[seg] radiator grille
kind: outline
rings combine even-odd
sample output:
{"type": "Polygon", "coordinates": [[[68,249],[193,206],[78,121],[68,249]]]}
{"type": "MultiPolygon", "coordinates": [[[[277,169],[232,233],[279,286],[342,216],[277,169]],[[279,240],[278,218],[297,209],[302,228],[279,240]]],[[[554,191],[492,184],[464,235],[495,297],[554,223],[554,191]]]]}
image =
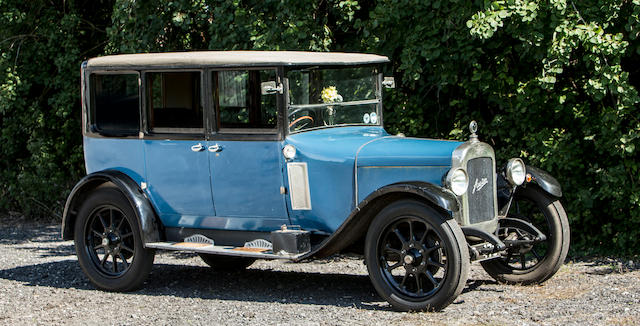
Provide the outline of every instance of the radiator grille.
{"type": "Polygon", "coordinates": [[[467,193],[469,221],[472,224],[488,221],[494,218],[494,192],[493,163],[491,158],[482,157],[469,160],[467,164],[467,170],[469,178],[469,187],[467,193]]]}

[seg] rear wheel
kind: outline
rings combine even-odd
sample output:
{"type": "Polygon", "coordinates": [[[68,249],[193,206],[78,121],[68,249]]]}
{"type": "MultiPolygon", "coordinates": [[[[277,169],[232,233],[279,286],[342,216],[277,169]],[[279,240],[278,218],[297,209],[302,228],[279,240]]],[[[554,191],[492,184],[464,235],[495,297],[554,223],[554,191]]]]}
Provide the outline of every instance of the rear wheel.
{"type": "Polygon", "coordinates": [[[245,269],[255,262],[256,259],[252,258],[242,257],[237,257],[224,255],[206,254],[198,254],[204,262],[215,270],[220,271],[225,271],[229,272],[243,270],[245,269]]]}
{"type": "Polygon", "coordinates": [[[450,304],[461,292],[467,279],[469,264],[468,250],[463,233],[455,221],[423,203],[412,200],[404,200],[393,203],[382,210],[375,218],[369,228],[365,244],[365,257],[370,278],[377,292],[397,310],[405,311],[440,310],[450,304]]]}
{"type": "Polygon", "coordinates": [[[128,200],[116,187],[100,187],[92,192],[81,206],[75,225],[74,233],[76,252],[80,266],[93,284],[99,288],[111,291],[128,291],[140,287],[144,282],[152,267],[155,254],[154,250],[144,248],[140,234],[138,222],[128,200]]]}
{"type": "Polygon", "coordinates": [[[499,282],[526,284],[542,283],[555,274],[564,262],[568,253],[570,238],[569,224],[566,213],[559,200],[552,197],[539,188],[531,187],[517,189],[509,212],[507,217],[520,219],[532,224],[545,235],[547,239],[543,241],[534,241],[535,236],[517,228],[502,228],[498,230],[500,239],[506,243],[516,244],[511,246],[499,258],[487,261],[481,263],[486,272],[499,282]]]}

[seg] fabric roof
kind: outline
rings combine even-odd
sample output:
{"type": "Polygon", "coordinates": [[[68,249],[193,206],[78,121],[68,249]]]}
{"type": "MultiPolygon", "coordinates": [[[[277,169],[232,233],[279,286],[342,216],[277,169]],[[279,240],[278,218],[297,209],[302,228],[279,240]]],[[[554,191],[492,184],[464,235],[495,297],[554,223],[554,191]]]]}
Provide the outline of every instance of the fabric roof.
{"type": "Polygon", "coordinates": [[[168,66],[177,67],[223,66],[273,66],[283,65],[287,66],[302,65],[348,65],[382,63],[389,62],[387,57],[378,55],[355,53],[284,51],[198,51],[194,52],[176,52],[111,55],[89,59],[86,65],[91,68],[120,68],[145,66],[146,67],[164,67],[168,66]]]}

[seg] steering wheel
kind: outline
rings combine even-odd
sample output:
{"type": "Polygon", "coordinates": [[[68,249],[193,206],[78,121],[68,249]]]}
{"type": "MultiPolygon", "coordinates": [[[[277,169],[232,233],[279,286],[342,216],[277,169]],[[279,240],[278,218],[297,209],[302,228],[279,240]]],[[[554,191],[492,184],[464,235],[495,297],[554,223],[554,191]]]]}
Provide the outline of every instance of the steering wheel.
{"type": "Polygon", "coordinates": [[[294,125],[298,124],[299,122],[307,120],[304,124],[302,124],[296,128],[294,129],[298,130],[303,128],[314,122],[314,120],[311,116],[307,115],[303,116],[302,116],[294,120],[289,124],[289,128],[291,129],[294,125]]]}

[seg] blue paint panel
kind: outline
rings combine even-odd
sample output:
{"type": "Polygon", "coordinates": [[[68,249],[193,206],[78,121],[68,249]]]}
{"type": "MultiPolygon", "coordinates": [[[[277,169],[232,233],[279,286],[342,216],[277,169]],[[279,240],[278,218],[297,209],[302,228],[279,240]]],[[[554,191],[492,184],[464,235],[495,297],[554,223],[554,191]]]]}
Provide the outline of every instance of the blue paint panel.
{"type": "Polygon", "coordinates": [[[199,218],[215,215],[211,192],[208,151],[192,152],[191,147],[198,144],[206,145],[205,141],[167,140],[144,140],[145,148],[148,187],[147,192],[163,223],[168,227],[192,227],[199,223],[197,219],[190,224],[180,224],[182,216],[195,216],[199,218]]]}
{"type": "MultiPolygon", "coordinates": [[[[306,162],[308,167],[310,191],[312,210],[301,210],[291,211],[292,221],[306,229],[315,230],[331,233],[335,231],[355,208],[355,165],[357,153],[358,175],[358,200],[360,201],[376,189],[394,183],[406,181],[425,181],[440,185],[442,176],[449,170],[451,162],[451,153],[461,143],[457,142],[389,136],[382,127],[343,127],[308,131],[288,136],[284,143],[294,145],[297,150],[297,155],[292,162],[306,162]]],[[[289,185],[285,171],[285,184],[289,185]]],[[[287,196],[287,204],[291,207],[287,196]]]]}
{"type": "Polygon", "coordinates": [[[232,230],[255,231],[263,231],[265,232],[280,229],[281,225],[289,223],[279,218],[275,219],[260,217],[226,217],[208,216],[204,217],[200,216],[184,215],[183,214],[176,224],[183,227],[209,229],[232,230]]]}
{"type": "MultiPolygon", "coordinates": [[[[289,222],[284,195],[280,193],[280,187],[283,186],[281,142],[271,141],[209,141],[209,145],[218,144],[223,150],[209,153],[212,178],[214,203],[217,217],[238,217],[249,218],[258,217],[281,220],[276,228],[289,222]]],[[[243,230],[264,231],[256,228],[260,223],[251,222],[247,224],[236,225],[235,228],[243,230]]],[[[227,229],[230,224],[224,224],[227,229]]]]}
{"type": "Polygon", "coordinates": [[[461,142],[426,139],[393,137],[391,138],[386,138],[367,144],[358,154],[358,166],[423,166],[427,165],[432,166],[451,166],[451,154],[455,148],[459,146],[461,142]]]}
{"type": "Polygon", "coordinates": [[[142,140],[135,139],[99,138],[83,137],[84,145],[85,168],[88,174],[95,172],[109,169],[121,171],[130,177],[138,184],[144,180],[145,172],[143,143],[142,140]]]}
{"type": "Polygon", "coordinates": [[[441,185],[442,176],[447,173],[450,168],[450,166],[418,166],[396,167],[358,167],[358,179],[359,183],[358,193],[358,197],[360,201],[364,199],[376,190],[390,184],[406,181],[422,181],[431,183],[437,185],[441,185]]]}
{"type": "MultiPolygon", "coordinates": [[[[285,143],[294,145],[297,150],[297,156],[291,162],[306,162],[308,167],[310,191],[312,210],[301,210],[291,211],[292,222],[310,230],[317,230],[330,233],[336,230],[344,221],[354,208],[354,165],[356,152],[364,143],[389,135],[380,127],[338,127],[305,132],[291,135],[286,139],[285,143]]],[[[288,188],[287,174],[285,170],[285,183],[288,188]]],[[[290,199],[287,195],[287,202],[291,210],[290,199]]]]}

